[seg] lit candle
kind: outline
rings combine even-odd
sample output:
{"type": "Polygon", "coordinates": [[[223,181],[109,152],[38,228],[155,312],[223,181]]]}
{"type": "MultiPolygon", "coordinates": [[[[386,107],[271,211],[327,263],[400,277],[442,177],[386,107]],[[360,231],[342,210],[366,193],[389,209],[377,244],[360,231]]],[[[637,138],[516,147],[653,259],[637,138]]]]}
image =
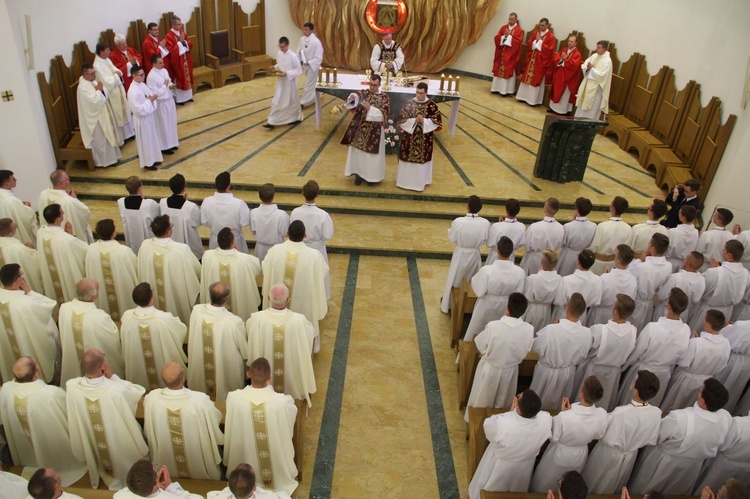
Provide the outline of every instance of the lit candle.
{"type": "Polygon", "coordinates": [[[459,91],[460,77],[461,76],[457,76],[455,80],[455,92],[457,92],[459,91]]]}
{"type": "Polygon", "coordinates": [[[330,81],[330,69],[328,68],[326,68],[326,83],[327,85],[330,81]]]}
{"type": "Polygon", "coordinates": [[[453,76],[451,75],[450,74],[448,78],[447,91],[450,92],[452,91],[453,81],[453,76]]]}
{"type": "Polygon", "coordinates": [[[445,75],[443,74],[441,74],[440,85],[439,91],[442,92],[444,89],[445,79],[445,75]]]}
{"type": "Polygon", "coordinates": [[[333,68],[333,83],[336,84],[337,82],[337,68],[333,68]]]}
{"type": "Polygon", "coordinates": [[[320,84],[322,83],[323,69],[321,68],[319,68],[318,75],[318,84],[320,84]]]}

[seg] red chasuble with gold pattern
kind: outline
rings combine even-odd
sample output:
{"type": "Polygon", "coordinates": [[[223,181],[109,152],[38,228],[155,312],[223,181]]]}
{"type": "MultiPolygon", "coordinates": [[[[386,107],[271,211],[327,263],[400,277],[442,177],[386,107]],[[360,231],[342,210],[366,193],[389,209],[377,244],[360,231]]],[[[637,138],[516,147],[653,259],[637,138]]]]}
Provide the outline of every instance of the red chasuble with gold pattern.
{"type": "MultiPolygon", "coordinates": [[[[418,122],[412,134],[406,133],[401,134],[401,142],[399,152],[399,159],[406,162],[412,163],[423,164],[431,161],[433,152],[433,140],[434,136],[433,132],[423,134],[423,125],[418,122]]],[[[440,131],[442,127],[441,115],[437,104],[433,101],[428,99],[423,102],[418,102],[416,98],[410,100],[405,104],[400,113],[398,122],[399,126],[411,118],[416,118],[417,114],[421,114],[426,119],[431,119],[438,127],[435,132],[440,131]]]]}
{"type": "Polygon", "coordinates": [[[169,60],[169,66],[168,71],[171,79],[180,90],[190,90],[193,86],[193,58],[191,52],[193,45],[187,36],[184,31],[179,32],[183,35],[189,51],[180,56],[179,53],[179,46],[180,42],[178,36],[170,29],[166,36],[166,47],[169,52],[168,58],[169,60]]]}
{"type": "Polygon", "coordinates": [[[387,120],[390,114],[390,102],[388,96],[385,92],[373,93],[369,89],[355,92],[359,97],[360,103],[353,111],[354,116],[347,129],[341,142],[344,145],[349,145],[365,152],[376,154],[379,152],[381,133],[384,122],[366,121],[366,117],[368,112],[362,105],[362,101],[368,101],[371,105],[382,111],[385,120],[387,120]]]}
{"type": "Polygon", "coordinates": [[[546,76],[546,84],[551,83],[552,75],[554,67],[553,58],[555,51],[556,40],[554,35],[550,29],[542,39],[542,51],[532,50],[532,46],[535,41],[539,30],[534,30],[527,42],[528,51],[527,51],[524,69],[521,82],[536,87],[540,86],[543,78],[546,76]]]}
{"type": "Polygon", "coordinates": [[[498,78],[507,79],[513,76],[520,60],[521,48],[523,41],[523,31],[518,22],[509,33],[507,24],[503,26],[495,37],[495,42],[496,48],[493,69],[493,75],[498,78]],[[502,37],[506,35],[511,36],[512,40],[511,46],[502,45],[502,37]]]}
{"type": "MultiPolygon", "coordinates": [[[[126,91],[128,90],[132,81],[132,77],[127,69],[128,59],[125,54],[116,48],[111,52],[110,59],[117,69],[123,72],[123,83],[126,91]]],[[[143,67],[141,55],[133,48],[127,46],[127,55],[137,61],[135,63],[143,67]]]]}

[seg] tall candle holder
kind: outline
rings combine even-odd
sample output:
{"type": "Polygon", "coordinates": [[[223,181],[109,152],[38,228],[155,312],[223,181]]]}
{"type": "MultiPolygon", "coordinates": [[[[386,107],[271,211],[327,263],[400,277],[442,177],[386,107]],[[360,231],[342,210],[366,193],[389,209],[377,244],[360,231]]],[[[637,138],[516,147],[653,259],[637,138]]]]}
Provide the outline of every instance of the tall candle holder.
{"type": "Polygon", "coordinates": [[[454,89],[453,95],[457,95],[459,93],[460,77],[461,76],[457,76],[455,80],[455,91],[454,89]]]}
{"type": "Polygon", "coordinates": [[[440,83],[440,85],[438,93],[440,95],[444,94],[445,80],[445,74],[441,74],[440,83]]]}
{"type": "Polygon", "coordinates": [[[383,88],[384,91],[389,91],[391,90],[390,79],[390,72],[386,72],[385,79],[385,84],[383,88]]]}

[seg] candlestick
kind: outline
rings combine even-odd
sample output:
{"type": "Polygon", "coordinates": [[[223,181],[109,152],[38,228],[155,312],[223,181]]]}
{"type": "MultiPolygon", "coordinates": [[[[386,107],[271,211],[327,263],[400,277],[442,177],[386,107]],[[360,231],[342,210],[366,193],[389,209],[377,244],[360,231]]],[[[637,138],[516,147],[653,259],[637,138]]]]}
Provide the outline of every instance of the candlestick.
{"type": "Polygon", "coordinates": [[[439,91],[442,92],[444,91],[445,78],[445,74],[441,74],[440,86],[439,91]]]}
{"type": "Polygon", "coordinates": [[[318,73],[318,85],[322,84],[323,69],[321,68],[319,68],[318,73]]]}
{"type": "Polygon", "coordinates": [[[330,69],[328,68],[326,68],[326,84],[329,84],[330,82],[330,69]]]}
{"type": "Polygon", "coordinates": [[[333,84],[335,85],[337,82],[337,68],[333,68],[333,84]]]}
{"type": "Polygon", "coordinates": [[[449,75],[448,80],[447,91],[450,92],[452,91],[453,81],[453,76],[451,75],[449,75]]]}
{"type": "Polygon", "coordinates": [[[457,76],[455,80],[455,92],[458,93],[459,89],[460,80],[460,76],[457,76]]]}

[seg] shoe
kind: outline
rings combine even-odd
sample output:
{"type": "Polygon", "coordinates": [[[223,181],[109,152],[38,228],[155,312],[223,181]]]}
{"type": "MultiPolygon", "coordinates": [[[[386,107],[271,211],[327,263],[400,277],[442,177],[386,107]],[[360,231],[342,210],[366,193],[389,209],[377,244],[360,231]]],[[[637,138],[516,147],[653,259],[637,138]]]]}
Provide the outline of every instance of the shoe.
{"type": "Polygon", "coordinates": [[[179,147],[177,146],[175,146],[169,149],[172,151],[174,151],[179,149],[179,147]]]}
{"type": "Polygon", "coordinates": [[[378,183],[374,182],[368,182],[370,181],[366,182],[368,186],[374,186],[378,183]]]}
{"type": "Polygon", "coordinates": [[[164,155],[172,155],[175,153],[170,149],[166,150],[162,150],[161,153],[164,155]]]}
{"type": "Polygon", "coordinates": [[[290,125],[294,125],[298,124],[302,122],[302,120],[298,120],[296,121],[295,121],[291,123],[290,124],[290,125]]]}
{"type": "Polygon", "coordinates": [[[146,167],[143,168],[150,171],[154,171],[158,170],[158,167],[154,166],[148,166],[146,167]]]}
{"type": "Polygon", "coordinates": [[[359,175],[355,174],[355,179],[354,184],[357,186],[361,185],[363,180],[359,175]]]}
{"type": "Polygon", "coordinates": [[[268,123],[267,123],[263,125],[263,127],[269,129],[273,129],[274,127],[275,126],[268,123]]]}
{"type": "Polygon", "coordinates": [[[156,162],[155,162],[153,166],[158,166],[162,164],[162,162],[160,161],[156,162]]]}

